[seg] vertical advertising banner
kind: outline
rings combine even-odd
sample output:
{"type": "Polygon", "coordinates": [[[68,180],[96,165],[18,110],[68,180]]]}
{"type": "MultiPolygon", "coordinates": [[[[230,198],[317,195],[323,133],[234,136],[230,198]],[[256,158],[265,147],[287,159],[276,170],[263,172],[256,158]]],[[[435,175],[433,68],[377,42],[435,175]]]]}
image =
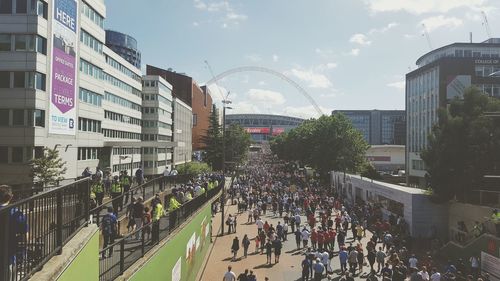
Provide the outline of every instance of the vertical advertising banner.
{"type": "Polygon", "coordinates": [[[49,133],[53,134],[76,135],[75,121],[76,117],[76,87],[77,65],[78,24],[78,1],[72,0],[54,0],[54,7],[52,23],[52,41],[51,74],[50,104],[49,111],[49,133]]]}

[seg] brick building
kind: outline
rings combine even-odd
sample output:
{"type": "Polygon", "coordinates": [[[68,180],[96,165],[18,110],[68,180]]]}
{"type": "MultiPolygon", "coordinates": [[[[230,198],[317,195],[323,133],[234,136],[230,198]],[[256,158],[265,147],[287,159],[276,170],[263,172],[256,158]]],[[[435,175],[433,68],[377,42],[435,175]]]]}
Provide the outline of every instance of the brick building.
{"type": "Polygon", "coordinates": [[[194,79],[182,73],[178,73],[171,70],[166,70],[149,65],[147,65],[146,70],[147,75],[157,75],[168,81],[173,87],[172,95],[181,100],[192,108],[193,117],[192,140],[192,144],[193,152],[203,150],[202,137],[205,135],[209,125],[209,118],[212,107],[212,99],[209,90],[204,86],[200,87],[194,79]]]}

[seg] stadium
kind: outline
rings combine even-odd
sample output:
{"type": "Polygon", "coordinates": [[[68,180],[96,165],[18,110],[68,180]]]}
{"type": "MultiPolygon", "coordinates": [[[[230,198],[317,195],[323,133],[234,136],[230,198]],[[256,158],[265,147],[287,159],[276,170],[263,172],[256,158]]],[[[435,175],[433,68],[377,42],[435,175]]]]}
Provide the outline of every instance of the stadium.
{"type": "Polygon", "coordinates": [[[272,137],[297,127],[304,121],[304,119],[293,117],[280,115],[260,114],[228,114],[226,117],[226,122],[227,126],[234,124],[240,124],[247,132],[251,134],[252,141],[259,143],[269,141],[272,137]]]}

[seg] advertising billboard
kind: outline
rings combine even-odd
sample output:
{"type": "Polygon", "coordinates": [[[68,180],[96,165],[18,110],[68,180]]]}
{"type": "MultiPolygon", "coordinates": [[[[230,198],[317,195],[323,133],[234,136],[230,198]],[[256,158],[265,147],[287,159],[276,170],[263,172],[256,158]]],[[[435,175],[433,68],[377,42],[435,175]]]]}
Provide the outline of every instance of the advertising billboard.
{"type": "Polygon", "coordinates": [[[51,78],[49,116],[49,133],[53,134],[72,135],[76,135],[76,96],[77,62],[78,26],[78,1],[72,0],[55,0],[52,22],[52,37],[51,78]]]}

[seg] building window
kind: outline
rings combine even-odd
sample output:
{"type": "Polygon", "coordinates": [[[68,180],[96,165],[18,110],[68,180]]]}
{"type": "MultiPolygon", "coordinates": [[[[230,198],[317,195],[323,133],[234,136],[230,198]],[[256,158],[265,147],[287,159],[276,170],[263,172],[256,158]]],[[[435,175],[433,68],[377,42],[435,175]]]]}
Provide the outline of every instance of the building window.
{"type": "Polygon", "coordinates": [[[33,114],[34,120],[34,125],[37,127],[45,127],[45,112],[44,110],[36,109],[33,114]]]}
{"type": "Polygon", "coordinates": [[[12,125],[15,126],[23,126],[25,125],[24,118],[24,110],[22,109],[15,109],[14,108],[12,117],[13,115],[12,125]]]}
{"type": "Polygon", "coordinates": [[[0,146],[0,163],[8,163],[8,147],[4,146],[0,146]]]}
{"type": "Polygon", "coordinates": [[[12,12],[12,0],[0,0],[0,14],[11,14],[12,12]]]}
{"type": "Polygon", "coordinates": [[[0,34],[0,51],[11,51],[11,35],[9,34],[0,34]]]}
{"type": "Polygon", "coordinates": [[[16,0],[16,13],[19,14],[26,14],[27,12],[27,0],[16,0]]]}
{"type": "Polygon", "coordinates": [[[91,104],[95,106],[101,107],[102,105],[102,95],[99,94],[88,90],[83,88],[79,88],[79,100],[86,103],[91,104]]]}
{"type": "Polygon", "coordinates": [[[9,126],[9,109],[0,109],[0,126],[9,126]]]}
{"type": "Polygon", "coordinates": [[[46,19],[48,18],[48,4],[41,0],[30,0],[32,1],[31,4],[32,13],[42,17],[46,19]]]}
{"type": "Polygon", "coordinates": [[[0,71],[0,88],[10,88],[10,72],[6,71],[0,71]]]}
{"type": "Polygon", "coordinates": [[[12,163],[22,163],[23,161],[23,147],[12,147],[11,150],[12,152],[11,157],[12,163]]]}
{"type": "Polygon", "coordinates": [[[25,88],[25,82],[26,78],[25,72],[14,72],[14,82],[13,87],[16,88],[25,88]]]}
{"type": "Polygon", "coordinates": [[[47,42],[46,38],[42,37],[38,35],[36,37],[36,51],[39,53],[46,55],[47,51],[47,42]]]}
{"type": "Polygon", "coordinates": [[[197,114],[193,114],[193,126],[194,128],[197,124],[197,114]]]}

